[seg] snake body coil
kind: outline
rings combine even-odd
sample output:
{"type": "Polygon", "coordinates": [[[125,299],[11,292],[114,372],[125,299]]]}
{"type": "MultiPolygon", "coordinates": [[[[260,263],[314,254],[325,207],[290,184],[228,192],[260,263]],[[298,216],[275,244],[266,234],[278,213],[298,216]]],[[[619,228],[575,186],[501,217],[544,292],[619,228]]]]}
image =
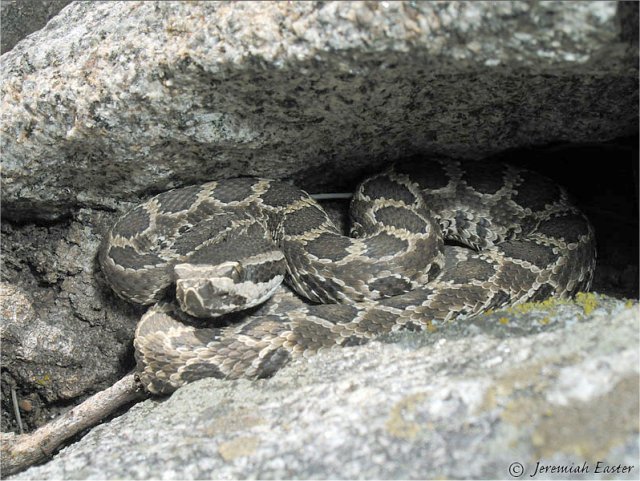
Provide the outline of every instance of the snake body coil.
{"type": "Polygon", "coordinates": [[[569,200],[564,190],[538,174],[501,163],[420,161],[398,165],[361,183],[351,203],[352,237],[343,236],[321,207],[303,191],[283,182],[253,178],[230,179],[165,192],[134,208],[118,220],[101,245],[99,259],[108,283],[118,295],[130,301],[152,306],[140,320],[134,341],[141,381],[151,393],[169,393],[188,381],[205,378],[269,377],[292,359],[330,347],[361,344],[378,335],[401,329],[421,329],[430,323],[472,316],[490,309],[553,296],[566,297],[590,287],[595,265],[595,236],[589,221],[569,200]],[[298,296],[279,287],[283,278],[298,296]],[[472,249],[446,245],[443,240],[456,241],[472,249]],[[175,293],[178,303],[163,300],[175,293]]]}

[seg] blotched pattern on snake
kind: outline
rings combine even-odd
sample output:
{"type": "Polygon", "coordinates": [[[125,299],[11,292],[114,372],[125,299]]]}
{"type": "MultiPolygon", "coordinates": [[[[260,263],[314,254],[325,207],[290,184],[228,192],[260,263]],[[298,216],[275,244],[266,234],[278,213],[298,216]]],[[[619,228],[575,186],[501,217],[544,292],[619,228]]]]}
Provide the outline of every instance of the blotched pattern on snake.
{"type": "Polygon", "coordinates": [[[570,201],[565,190],[537,173],[499,163],[423,160],[399,164],[360,183],[351,202],[352,237],[343,236],[319,204],[304,192],[284,182],[254,178],[228,179],[169,191],[154,197],[122,216],[108,233],[100,249],[99,260],[109,285],[123,299],[152,306],[140,320],[134,342],[141,382],[151,393],[169,393],[188,381],[204,378],[270,377],[292,359],[313,354],[324,348],[361,344],[378,335],[401,329],[421,329],[433,322],[473,316],[486,310],[554,296],[567,297],[590,287],[595,265],[595,235],[589,221],[570,201]],[[279,287],[283,278],[296,294],[279,287]]]}

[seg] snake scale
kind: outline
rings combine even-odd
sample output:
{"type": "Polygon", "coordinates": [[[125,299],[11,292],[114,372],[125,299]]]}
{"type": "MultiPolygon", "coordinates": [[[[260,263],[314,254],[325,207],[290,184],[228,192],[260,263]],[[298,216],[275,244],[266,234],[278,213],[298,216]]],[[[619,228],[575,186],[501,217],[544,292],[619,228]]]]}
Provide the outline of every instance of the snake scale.
{"type": "Polygon", "coordinates": [[[123,215],[104,238],[98,257],[107,282],[119,297],[151,307],[138,322],[134,343],[140,380],[150,393],[170,393],[184,384],[204,377],[229,378],[271,376],[292,359],[306,357],[326,348],[361,344],[378,335],[402,329],[424,330],[433,322],[472,317],[486,310],[554,296],[566,298],[590,287],[595,266],[595,234],[588,220],[570,201],[565,190],[539,174],[506,164],[462,161],[416,160],[396,165],[360,183],[351,201],[351,238],[342,234],[318,203],[306,193],[284,182],[255,178],[227,179],[161,193],[123,215]],[[283,279],[297,294],[279,287],[283,279]]]}

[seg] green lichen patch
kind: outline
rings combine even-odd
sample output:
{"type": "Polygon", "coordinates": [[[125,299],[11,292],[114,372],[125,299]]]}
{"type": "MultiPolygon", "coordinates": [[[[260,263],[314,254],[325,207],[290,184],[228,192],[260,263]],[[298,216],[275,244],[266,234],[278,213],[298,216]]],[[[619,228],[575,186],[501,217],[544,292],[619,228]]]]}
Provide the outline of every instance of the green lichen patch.
{"type": "MultiPolygon", "coordinates": [[[[583,321],[592,316],[600,313],[610,315],[618,311],[621,306],[619,301],[604,295],[580,292],[573,299],[559,298],[552,297],[543,301],[527,302],[499,310],[489,310],[471,322],[481,325],[493,325],[493,330],[502,328],[506,332],[534,332],[541,329],[545,329],[575,321],[583,321]]],[[[638,304],[632,301],[627,301],[623,306],[629,308],[638,304]]]]}
{"type": "Polygon", "coordinates": [[[47,374],[45,374],[45,375],[37,377],[34,379],[36,384],[40,386],[45,387],[49,385],[51,381],[51,377],[47,374]]]}
{"type": "Polygon", "coordinates": [[[598,299],[594,293],[587,293],[579,292],[575,297],[575,301],[578,305],[582,306],[585,315],[588,316],[598,307],[598,299]]]}

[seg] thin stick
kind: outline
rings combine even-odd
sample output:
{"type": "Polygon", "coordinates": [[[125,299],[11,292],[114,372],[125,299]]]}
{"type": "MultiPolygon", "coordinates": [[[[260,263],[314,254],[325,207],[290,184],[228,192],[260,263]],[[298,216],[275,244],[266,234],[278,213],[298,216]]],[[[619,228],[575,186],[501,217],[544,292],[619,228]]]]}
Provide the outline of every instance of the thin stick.
{"type": "Polygon", "coordinates": [[[311,197],[316,200],[324,200],[345,199],[349,199],[354,196],[353,195],[352,193],[320,193],[316,194],[311,194],[311,197]]]}
{"type": "Polygon", "coordinates": [[[19,429],[21,435],[25,432],[24,431],[21,416],[17,398],[17,394],[15,388],[11,387],[11,395],[14,412],[19,429]]]}
{"type": "Polygon", "coordinates": [[[121,406],[132,401],[143,399],[147,396],[141,388],[134,373],[130,373],[110,387],[92,396],[82,403],[32,433],[17,435],[13,433],[2,433],[0,452],[0,467],[4,476],[18,472],[49,457],[67,440],[83,430],[93,426],[112,413],[121,406]]]}

